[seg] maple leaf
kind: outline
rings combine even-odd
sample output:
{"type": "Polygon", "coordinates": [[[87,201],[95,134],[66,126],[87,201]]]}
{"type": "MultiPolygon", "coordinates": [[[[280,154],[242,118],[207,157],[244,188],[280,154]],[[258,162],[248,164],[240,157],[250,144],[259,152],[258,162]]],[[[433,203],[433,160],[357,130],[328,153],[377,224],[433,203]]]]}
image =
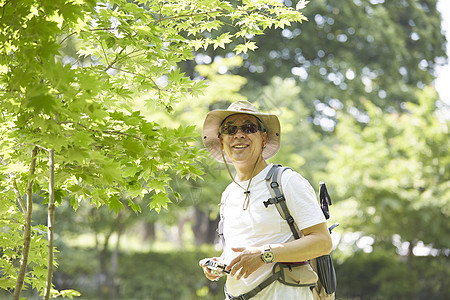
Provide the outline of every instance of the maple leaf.
{"type": "Polygon", "coordinates": [[[163,208],[167,209],[167,205],[171,202],[166,193],[162,192],[158,193],[157,193],[151,196],[151,201],[149,205],[150,207],[150,209],[155,209],[158,213],[162,210],[160,209],[163,208]]]}

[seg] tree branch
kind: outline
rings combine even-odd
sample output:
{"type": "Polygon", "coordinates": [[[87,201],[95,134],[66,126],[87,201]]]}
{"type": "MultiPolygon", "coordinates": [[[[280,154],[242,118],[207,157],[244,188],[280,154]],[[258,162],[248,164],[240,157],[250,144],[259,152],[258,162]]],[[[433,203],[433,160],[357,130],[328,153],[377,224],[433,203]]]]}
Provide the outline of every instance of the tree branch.
{"type": "Polygon", "coordinates": [[[108,57],[106,52],[103,46],[103,41],[98,41],[102,49],[105,59],[109,66],[109,64],[108,57]]]}
{"type": "Polygon", "coordinates": [[[76,34],[76,32],[72,32],[72,33],[68,35],[63,39],[61,40],[59,44],[61,45],[63,43],[69,38],[74,35],[76,34]]]}
{"type": "MultiPolygon", "coordinates": [[[[112,62],[108,64],[108,65],[105,69],[104,71],[106,72],[107,71],[111,68],[112,68],[113,65],[119,61],[119,57],[125,49],[126,48],[122,48],[118,54],[116,54],[116,56],[112,62]]],[[[105,53],[105,57],[107,60],[106,55],[106,54],[103,48],[103,44],[102,46],[103,52],[105,53]]]]}
{"type": "Polygon", "coordinates": [[[23,201],[15,178],[13,178],[13,186],[15,194],[16,194],[16,198],[21,208],[23,213],[26,214],[27,210],[23,201]]]}

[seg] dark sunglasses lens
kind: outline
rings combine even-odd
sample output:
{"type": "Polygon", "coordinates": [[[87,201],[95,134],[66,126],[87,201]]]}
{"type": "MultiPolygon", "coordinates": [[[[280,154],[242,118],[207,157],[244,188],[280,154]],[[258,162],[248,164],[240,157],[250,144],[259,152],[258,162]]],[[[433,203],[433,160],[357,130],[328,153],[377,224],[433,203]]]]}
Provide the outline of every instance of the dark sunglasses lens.
{"type": "Polygon", "coordinates": [[[231,135],[235,134],[238,130],[238,127],[234,125],[229,125],[231,126],[225,126],[223,129],[223,133],[230,135],[231,135]]]}
{"type": "Polygon", "coordinates": [[[245,124],[241,126],[241,130],[245,133],[250,133],[252,134],[257,132],[258,130],[258,126],[255,124],[245,124]]]}

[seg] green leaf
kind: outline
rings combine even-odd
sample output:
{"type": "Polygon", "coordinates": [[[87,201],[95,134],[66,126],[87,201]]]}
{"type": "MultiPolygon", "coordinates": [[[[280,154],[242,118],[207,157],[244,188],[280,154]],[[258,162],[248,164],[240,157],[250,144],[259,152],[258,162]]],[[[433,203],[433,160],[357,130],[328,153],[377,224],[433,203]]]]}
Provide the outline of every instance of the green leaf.
{"type": "Polygon", "coordinates": [[[60,294],[63,298],[67,297],[71,299],[73,299],[73,297],[77,297],[81,296],[81,293],[75,290],[69,289],[70,290],[65,290],[57,291],[52,289],[52,293],[54,290],[55,294],[56,295],[60,294]]]}
{"type": "Polygon", "coordinates": [[[108,206],[110,209],[110,211],[114,210],[116,214],[122,209],[123,211],[124,209],[123,203],[120,201],[120,197],[116,195],[113,196],[109,198],[108,206]]]}
{"type": "Polygon", "coordinates": [[[71,206],[73,207],[74,211],[77,211],[79,204],[78,200],[77,200],[75,195],[72,195],[70,201],[71,206]]]}
{"type": "Polygon", "coordinates": [[[126,154],[131,156],[132,157],[138,157],[142,154],[141,153],[145,151],[144,147],[143,147],[141,142],[133,138],[129,137],[123,141],[123,146],[126,151],[126,154]]]}
{"type": "Polygon", "coordinates": [[[48,114],[52,113],[56,106],[56,99],[50,95],[46,94],[42,95],[34,96],[28,100],[27,105],[29,107],[36,112],[43,112],[48,114]]]}
{"type": "Polygon", "coordinates": [[[160,209],[163,208],[167,209],[167,205],[171,202],[166,193],[160,192],[158,193],[156,193],[151,196],[151,201],[149,205],[150,209],[155,209],[158,213],[162,210],[160,209]]]}
{"type": "Polygon", "coordinates": [[[141,206],[140,208],[139,204],[136,203],[130,199],[129,200],[128,206],[130,206],[135,213],[139,213],[137,212],[141,213],[142,212],[141,210],[141,206]]]}
{"type": "Polygon", "coordinates": [[[246,45],[244,44],[240,44],[236,46],[233,50],[236,54],[245,53],[247,53],[248,49],[246,45]]]}
{"type": "Polygon", "coordinates": [[[68,149],[65,155],[66,158],[70,161],[78,162],[78,163],[82,164],[87,160],[91,157],[90,156],[88,152],[85,149],[75,148],[72,147],[68,149]]]}
{"type": "Polygon", "coordinates": [[[180,69],[175,69],[177,70],[171,70],[173,71],[169,72],[168,76],[170,80],[176,82],[181,80],[185,74],[186,73],[180,73],[180,69]]]}
{"type": "Polygon", "coordinates": [[[231,43],[232,41],[230,37],[231,37],[229,33],[225,33],[221,35],[214,40],[213,39],[214,50],[218,47],[225,48],[225,44],[231,43]]]}

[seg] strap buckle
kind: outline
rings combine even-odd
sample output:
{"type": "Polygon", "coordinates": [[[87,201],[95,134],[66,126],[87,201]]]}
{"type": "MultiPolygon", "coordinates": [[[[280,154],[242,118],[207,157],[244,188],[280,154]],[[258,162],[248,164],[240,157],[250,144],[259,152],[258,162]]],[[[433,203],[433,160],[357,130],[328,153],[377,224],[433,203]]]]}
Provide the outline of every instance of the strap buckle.
{"type": "Polygon", "coordinates": [[[266,201],[263,201],[264,206],[267,208],[269,205],[274,204],[281,203],[279,202],[285,201],[285,199],[284,195],[279,195],[281,196],[275,196],[277,197],[270,198],[266,201]]]}
{"type": "Polygon", "coordinates": [[[269,198],[267,201],[263,201],[263,203],[266,209],[269,205],[273,204],[272,199],[273,198],[269,198]]]}
{"type": "Polygon", "coordinates": [[[289,224],[290,225],[294,223],[295,223],[295,221],[293,217],[291,216],[289,216],[286,220],[289,224]]]}

